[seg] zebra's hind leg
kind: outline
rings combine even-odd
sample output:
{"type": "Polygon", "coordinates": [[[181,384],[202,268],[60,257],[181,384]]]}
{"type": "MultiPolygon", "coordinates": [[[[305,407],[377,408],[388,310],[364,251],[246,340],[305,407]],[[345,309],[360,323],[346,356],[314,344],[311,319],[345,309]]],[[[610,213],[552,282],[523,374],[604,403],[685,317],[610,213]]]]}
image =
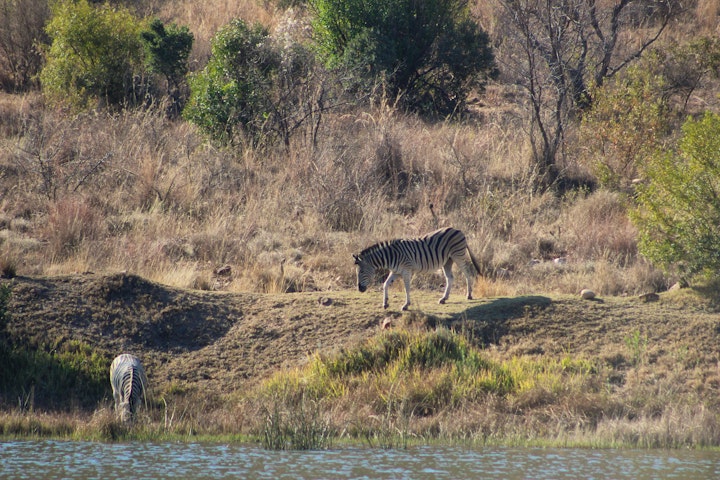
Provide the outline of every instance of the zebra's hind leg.
{"type": "Polygon", "coordinates": [[[466,279],[467,287],[467,299],[472,301],[472,294],[474,282],[475,277],[473,268],[467,263],[463,267],[463,272],[466,279]]]}
{"type": "Polygon", "coordinates": [[[452,271],[452,266],[453,262],[450,258],[443,267],[443,271],[446,279],[446,287],[443,296],[439,299],[439,304],[444,304],[449,297],[454,277],[452,271]]]}
{"type": "Polygon", "coordinates": [[[402,276],[403,276],[404,283],[406,296],[406,301],[404,305],[403,305],[401,309],[402,311],[406,311],[408,308],[410,304],[410,292],[411,274],[408,272],[403,272],[402,276]]]}

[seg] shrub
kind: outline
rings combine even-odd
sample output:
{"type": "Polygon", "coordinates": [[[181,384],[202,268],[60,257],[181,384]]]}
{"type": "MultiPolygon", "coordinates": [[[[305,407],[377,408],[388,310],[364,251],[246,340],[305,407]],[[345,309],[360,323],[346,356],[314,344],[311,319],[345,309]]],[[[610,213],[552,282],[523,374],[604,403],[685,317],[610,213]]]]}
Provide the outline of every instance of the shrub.
{"type": "Polygon", "coordinates": [[[28,89],[34,85],[42,63],[42,57],[36,45],[38,41],[45,41],[46,37],[43,28],[49,16],[48,2],[38,2],[34,0],[0,0],[0,89],[8,91],[19,91],[28,89]]]}
{"type": "Polygon", "coordinates": [[[194,37],[187,27],[179,27],[172,23],[167,29],[159,19],[154,19],[147,28],[141,32],[141,38],[145,51],[145,57],[148,68],[151,72],[163,75],[167,81],[169,94],[177,100],[178,91],[188,70],[188,59],[192,46],[194,37]]]}
{"type": "Polygon", "coordinates": [[[489,38],[469,16],[467,2],[460,0],[431,0],[420,2],[401,0],[391,0],[383,2],[368,2],[361,0],[311,0],[316,16],[313,27],[320,51],[329,65],[348,69],[351,73],[351,82],[357,90],[368,93],[377,80],[383,78],[392,97],[401,96],[401,102],[411,110],[431,113],[450,114],[462,109],[470,89],[483,86],[485,80],[496,73],[494,59],[489,43],[489,38]]]}
{"type": "Polygon", "coordinates": [[[251,26],[242,20],[236,19],[221,29],[213,39],[211,57],[206,68],[190,78],[191,97],[183,113],[186,119],[197,125],[201,130],[216,140],[225,143],[232,142],[239,136],[246,135],[254,143],[258,143],[261,139],[272,108],[270,95],[274,77],[280,65],[280,59],[266,28],[259,24],[251,26]]]}
{"type": "Polygon", "coordinates": [[[666,153],[660,152],[651,157],[643,168],[647,183],[638,188],[638,206],[631,217],[639,229],[639,249],[641,253],[667,271],[676,270],[687,281],[692,274],[703,272],[717,276],[720,266],[720,199],[717,194],[720,189],[720,159],[717,153],[720,149],[720,114],[706,113],[700,120],[689,120],[683,125],[681,138],[677,152],[666,153]]]}
{"type": "Polygon", "coordinates": [[[638,168],[646,156],[652,153],[661,143],[668,128],[668,105],[662,94],[666,83],[662,75],[653,74],[652,59],[644,64],[629,68],[626,75],[612,82],[607,82],[604,86],[593,93],[594,100],[592,110],[583,116],[581,131],[583,140],[594,160],[593,164],[594,172],[601,185],[611,188],[628,187],[638,174],[638,168]]]}
{"type": "Polygon", "coordinates": [[[47,52],[47,62],[40,75],[43,90],[52,102],[68,102],[76,107],[85,108],[93,101],[101,100],[110,105],[136,102],[139,98],[138,77],[142,72],[142,45],[139,38],[141,24],[127,9],[105,5],[95,7],[86,0],[71,1],[63,0],[52,4],[52,17],[46,28],[52,42],[47,52]]]}

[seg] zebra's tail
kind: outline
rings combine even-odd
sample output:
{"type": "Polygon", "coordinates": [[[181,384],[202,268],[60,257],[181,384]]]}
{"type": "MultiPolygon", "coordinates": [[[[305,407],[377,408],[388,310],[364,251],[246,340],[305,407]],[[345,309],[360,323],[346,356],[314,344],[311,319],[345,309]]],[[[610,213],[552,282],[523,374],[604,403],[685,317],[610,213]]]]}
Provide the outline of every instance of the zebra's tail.
{"type": "Polygon", "coordinates": [[[470,250],[468,245],[466,247],[467,251],[471,260],[476,273],[476,275],[481,275],[481,269],[477,260],[470,250]]]}

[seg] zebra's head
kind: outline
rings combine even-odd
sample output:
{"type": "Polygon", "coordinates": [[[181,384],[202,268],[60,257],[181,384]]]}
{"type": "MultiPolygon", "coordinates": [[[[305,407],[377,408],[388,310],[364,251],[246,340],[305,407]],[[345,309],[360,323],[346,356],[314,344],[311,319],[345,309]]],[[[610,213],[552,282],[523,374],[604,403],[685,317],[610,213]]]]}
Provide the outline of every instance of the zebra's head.
{"type": "Polygon", "coordinates": [[[119,404],[119,409],[121,422],[125,423],[131,421],[133,417],[134,412],[133,411],[133,407],[130,401],[124,400],[119,404]]]}
{"type": "Polygon", "coordinates": [[[357,276],[357,280],[358,290],[361,292],[365,292],[369,284],[371,283],[375,273],[375,268],[372,263],[363,259],[361,255],[353,255],[355,266],[356,264],[357,276]]]}

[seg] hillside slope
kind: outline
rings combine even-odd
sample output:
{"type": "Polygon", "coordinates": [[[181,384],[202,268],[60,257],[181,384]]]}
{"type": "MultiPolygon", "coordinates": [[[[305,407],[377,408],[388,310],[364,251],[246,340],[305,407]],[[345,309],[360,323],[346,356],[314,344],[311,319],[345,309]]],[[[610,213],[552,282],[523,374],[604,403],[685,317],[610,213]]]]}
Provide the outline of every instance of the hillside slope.
{"type": "MultiPolygon", "coordinates": [[[[393,318],[392,328],[411,325],[430,326],[442,324],[463,330],[500,359],[520,355],[574,356],[595,359],[621,372],[639,366],[650,371],[649,381],[682,371],[684,384],[675,385],[679,392],[688,391],[710,399],[720,386],[720,315],[706,302],[702,302],[690,291],[664,293],[659,301],[646,303],[637,298],[611,298],[588,301],[568,296],[549,298],[541,295],[510,298],[485,298],[467,301],[455,290],[446,305],[437,305],[437,292],[414,291],[410,313],[398,314],[402,293],[399,288],[392,292],[389,311],[380,309],[380,293],[334,292],[266,295],[193,291],[166,287],[129,274],[98,275],[82,274],[47,278],[18,277],[10,280],[12,294],[7,305],[6,331],[16,344],[57,346],[74,339],[88,344],[106,356],[108,365],[116,354],[129,351],[141,357],[155,389],[177,388],[219,395],[236,392],[279,369],[301,365],[315,351],[327,352],[349,347],[377,333],[384,319],[393,318]]],[[[622,385],[625,378],[617,378],[617,385],[622,385]]]]}

